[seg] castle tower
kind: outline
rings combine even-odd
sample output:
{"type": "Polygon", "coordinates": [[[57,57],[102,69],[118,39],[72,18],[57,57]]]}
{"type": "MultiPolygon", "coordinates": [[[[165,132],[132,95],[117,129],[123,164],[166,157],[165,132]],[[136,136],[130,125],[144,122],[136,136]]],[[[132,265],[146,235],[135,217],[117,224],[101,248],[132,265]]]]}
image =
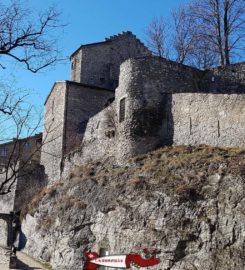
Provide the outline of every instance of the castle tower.
{"type": "Polygon", "coordinates": [[[45,166],[45,172],[49,179],[49,181],[55,181],[59,179],[62,168],[62,160],[65,155],[80,146],[82,142],[88,119],[103,109],[108,100],[114,97],[114,91],[103,88],[78,83],[70,81],[57,81],[54,85],[45,103],[44,131],[43,134],[43,143],[41,157],[41,164],[45,166]]]}
{"type": "Polygon", "coordinates": [[[123,32],[119,34],[105,39],[105,41],[101,42],[83,45],[78,48],[70,57],[71,63],[71,80],[76,82],[99,86],[111,89],[115,89],[118,85],[120,64],[129,58],[133,58],[147,56],[151,55],[150,51],[149,51],[139,39],[137,39],[135,35],[128,31],[129,32],[123,32]]]}
{"type": "Polygon", "coordinates": [[[119,162],[124,162],[130,157],[148,152],[161,146],[177,144],[195,145],[202,144],[217,146],[245,146],[244,136],[245,132],[245,78],[244,74],[245,63],[236,64],[207,71],[203,71],[157,57],[144,57],[146,58],[130,59],[121,64],[119,85],[116,90],[115,101],[118,118],[117,135],[117,158],[119,162]]]}

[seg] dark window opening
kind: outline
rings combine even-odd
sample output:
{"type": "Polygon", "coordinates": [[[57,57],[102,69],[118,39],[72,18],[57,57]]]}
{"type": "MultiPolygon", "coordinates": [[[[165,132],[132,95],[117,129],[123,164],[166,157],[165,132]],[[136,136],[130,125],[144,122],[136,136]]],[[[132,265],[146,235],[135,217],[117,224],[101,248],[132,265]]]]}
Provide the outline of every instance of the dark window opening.
{"type": "Polygon", "coordinates": [[[122,98],[120,101],[119,110],[119,122],[123,122],[125,120],[125,116],[126,102],[126,98],[122,98]]]}
{"type": "Polygon", "coordinates": [[[105,82],[105,78],[100,78],[100,82],[105,82]]]}

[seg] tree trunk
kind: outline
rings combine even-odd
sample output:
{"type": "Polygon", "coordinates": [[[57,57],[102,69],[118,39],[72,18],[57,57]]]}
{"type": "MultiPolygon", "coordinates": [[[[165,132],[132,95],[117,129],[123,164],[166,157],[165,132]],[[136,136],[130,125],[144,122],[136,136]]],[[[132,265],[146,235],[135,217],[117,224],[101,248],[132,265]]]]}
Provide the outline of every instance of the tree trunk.
{"type": "Polygon", "coordinates": [[[222,42],[221,24],[220,13],[220,0],[215,0],[214,3],[214,16],[216,20],[216,33],[217,35],[218,51],[220,61],[220,65],[223,66],[225,64],[224,61],[223,49],[222,42]]]}
{"type": "Polygon", "coordinates": [[[229,0],[224,0],[224,19],[223,17],[224,23],[224,47],[225,61],[225,65],[229,65],[230,64],[229,41],[229,23],[228,19],[229,7],[229,0]]]}

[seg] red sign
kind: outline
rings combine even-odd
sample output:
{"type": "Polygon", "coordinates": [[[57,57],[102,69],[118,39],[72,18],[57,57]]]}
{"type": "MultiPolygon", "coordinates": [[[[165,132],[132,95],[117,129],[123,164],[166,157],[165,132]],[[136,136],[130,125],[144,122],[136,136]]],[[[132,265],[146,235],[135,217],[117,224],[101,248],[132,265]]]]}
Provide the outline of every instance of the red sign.
{"type": "Polygon", "coordinates": [[[126,268],[128,269],[132,267],[130,266],[134,266],[138,268],[142,267],[146,267],[153,266],[160,263],[160,259],[159,259],[155,257],[156,253],[160,252],[155,250],[155,251],[151,253],[146,249],[144,251],[145,254],[150,255],[150,258],[145,259],[140,256],[142,255],[136,254],[116,255],[112,255],[101,257],[95,252],[84,252],[85,258],[86,256],[86,261],[83,270],[97,270],[98,267],[101,266],[116,268],[126,268]]]}

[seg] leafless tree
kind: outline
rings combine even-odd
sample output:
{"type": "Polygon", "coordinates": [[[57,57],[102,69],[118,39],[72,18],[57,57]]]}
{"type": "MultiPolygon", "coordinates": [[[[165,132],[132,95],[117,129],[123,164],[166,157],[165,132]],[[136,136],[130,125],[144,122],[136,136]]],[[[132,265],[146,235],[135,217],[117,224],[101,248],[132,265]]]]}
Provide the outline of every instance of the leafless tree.
{"type": "MultiPolygon", "coordinates": [[[[64,25],[60,23],[60,14],[54,7],[50,7],[40,14],[36,14],[30,9],[26,8],[26,1],[12,0],[7,4],[0,0],[0,68],[6,69],[5,59],[11,59],[19,63],[24,64],[27,69],[34,73],[54,64],[60,59],[60,53],[57,44],[57,35],[64,25]]],[[[0,196],[9,193],[12,189],[20,172],[22,172],[25,167],[41,149],[42,145],[47,142],[46,138],[42,138],[42,142],[39,142],[31,153],[24,158],[23,157],[24,148],[30,139],[40,128],[42,116],[35,108],[29,98],[31,94],[27,91],[16,89],[15,85],[10,85],[5,82],[0,84],[0,139],[1,147],[4,145],[10,145],[5,156],[0,159],[2,163],[0,167],[0,196]]],[[[45,132],[47,135],[56,128],[51,126],[45,132]]]]}
{"type": "Polygon", "coordinates": [[[196,30],[194,22],[193,17],[189,15],[187,6],[180,6],[172,12],[173,26],[172,25],[173,33],[172,40],[175,57],[175,60],[180,63],[184,63],[188,62],[189,58],[193,55],[195,48],[196,30]]]}
{"type": "Polygon", "coordinates": [[[245,36],[245,7],[244,0],[191,0],[173,11],[172,16],[170,31],[166,31],[167,27],[163,19],[154,18],[147,30],[148,44],[155,54],[162,56],[166,56],[166,43],[171,50],[168,54],[170,58],[180,63],[188,64],[200,68],[208,68],[218,64],[222,65],[226,65],[230,64],[232,60],[244,57],[245,47],[244,48],[245,36]],[[171,37],[166,33],[171,31],[171,37]]]}
{"type": "Polygon", "coordinates": [[[232,57],[239,55],[243,52],[244,54],[245,28],[245,7],[244,0],[204,0],[200,1],[194,0],[189,4],[189,16],[191,16],[195,22],[194,24],[197,30],[197,38],[202,41],[204,41],[209,44],[210,52],[212,49],[214,54],[218,55],[220,65],[226,65],[230,64],[232,57]]]}
{"type": "Polygon", "coordinates": [[[156,55],[162,57],[168,57],[168,50],[166,45],[168,37],[168,28],[167,24],[163,18],[163,17],[158,18],[157,17],[153,18],[150,24],[146,29],[145,31],[146,35],[146,39],[147,45],[152,52],[156,55]]]}
{"type": "Polygon", "coordinates": [[[23,3],[17,0],[12,0],[9,5],[5,5],[2,0],[0,3],[0,55],[2,56],[0,60],[0,65],[2,68],[6,68],[4,61],[4,57],[7,57],[24,64],[27,69],[34,73],[46,67],[54,64],[59,58],[59,51],[57,45],[57,39],[55,34],[62,25],[59,20],[60,16],[56,9],[51,7],[41,14],[34,14],[34,12],[24,6],[25,2],[23,3]]]}
{"type": "MultiPolygon", "coordinates": [[[[34,96],[28,91],[17,89],[12,85],[8,85],[5,83],[0,83],[0,160],[0,195],[4,195],[10,193],[13,188],[17,178],[25,176],[26,170],[31,162],[39,161],[42,146],[51,140],[47,137],[50,133],[54,132],[57,127],[51,126],[47,127],[48,130],[45,130],[45,137],[40,136],[42,135],[35,136],[42,126],[42,114],[32,104],[31,100],[34,96]]],[[[58,138],[51,138],[54,140],[58,138]]]]}
{"type": "Polygon", "coordinates": [[[20,89],[15,90],[13,85],[9,85],[2,83],[0,85],[0,129],[1,133],[0,140],[2,144],[1,147],[1,166],[0,175],[1,179],[0,186],[0,195],[6,194],[10,192],[15,181],[19,170],[18,165],[19,158],[23,151],[22,151],[25,146],[28,137],[34,135],[33,132],[37,131],[41,123],[41,119],[39,115],[35,111],[33,106],[29,104],[27,100],[29,93],[26,91],[20,92],[20,89]],[[34,115],[37,117],[36,122],[33,122],[34,115]],[[25,137],[26,141],[20,139],[25,137]]]}

